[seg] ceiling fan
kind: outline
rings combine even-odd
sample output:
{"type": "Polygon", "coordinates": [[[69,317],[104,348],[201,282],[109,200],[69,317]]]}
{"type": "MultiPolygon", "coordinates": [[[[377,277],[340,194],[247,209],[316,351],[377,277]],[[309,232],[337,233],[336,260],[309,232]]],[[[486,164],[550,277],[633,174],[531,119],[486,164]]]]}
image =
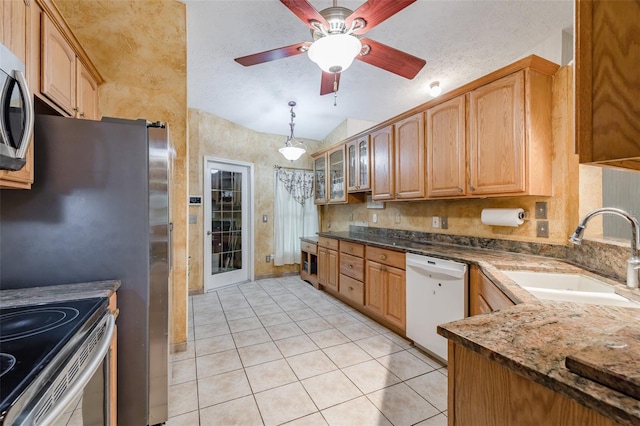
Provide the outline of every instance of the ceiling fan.
{"type": "Polygon", "coordinates": [[[337,6],[337,0],[333,0],[333,6],[318,12],[307,0],[279,0],[311,29],[313,42],[303,42],[234,59],[245,67],[305,53],[322,69],[321,95],[337,92],[341,73],[350,66],[354,58],[409,79],[413,79],[424,66],[426,61],[368,38],[360,37],[365,33],[411,4],[417,0],[368,0],[355,11],[337,6]]]}

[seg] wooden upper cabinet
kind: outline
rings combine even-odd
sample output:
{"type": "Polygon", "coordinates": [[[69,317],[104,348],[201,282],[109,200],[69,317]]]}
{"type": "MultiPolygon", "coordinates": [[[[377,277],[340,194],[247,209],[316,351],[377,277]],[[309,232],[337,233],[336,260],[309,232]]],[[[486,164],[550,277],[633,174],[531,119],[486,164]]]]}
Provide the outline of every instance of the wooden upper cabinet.
{"type": "Polygon", "coordinates": [[[315,204],[322,204],[326,203],[327,199],[326,176],[326,154],[324,153],[313,157],[314,167],[314,200],[315,204]]]}
{"type": "Polygon", "coordinates": [[[451,197],[464,196],[466,192],[466,172],[465,168],[466,156],[466,143],[465,96],[462,95],[428,109],[426,113],[427,176],[428,197],[451,197]]]}
{"type": "Polygon", "coordinates": [[[388,126],[371,134],[371,163],[372,169],[371,176],[372,200],[389,200],[395,198],[394,173],[393,166],[394,160],[393,137],[392,126],[388,126]]]}
{"type": "Polygon", "coordinates": [[[42,77],[41,90],[42,94],[46,96],[67,114],[75,117],[76,107],[76,54],[67,41],[62,33],[48,16],[43,12],[42,17],[41,38],[42,36],[42,69],[41,73],[42,77]]]}
{"type": "Polygon", "coordinates": [[[346,188],[345,171],[346,167],[345,162],[345,145],[341,145],[327,152],[328,172],[327,178],[328,196],[328,202],[331,203],[347,202],[346,193],[346,188]]]}
{"type": "Polygon", "coordinates": [[[78,72],[77,75],[77,86],[76,90],[77,96],[77,114],[78,118],[98,120],[100,117],[98,110],[98,84],[90,73],[81,61],[77,61],[78,72]]]}
{"type": "Polygon", "coordinates": [[[640,20],[640,3],[636,1],[614,1],[595,0],[591,1],[575,1],[575,114],[576,146],[580,163],[593,163],[636,170],[640,170],[640,128],[638,124],[640,115],[640,74],[637,69],[640,62],[640,32],[637,27],[640,20]]]}
{"type": "Polygon", "coordinates": [[[421,112],[398,122],[394,124],[395,134],[394,146],[395,188],[395,198],[400,200],[403,199],[409,199],[424,198],[426,195],[425,145],[424,132],[424,114],[421,112]]]}
{"type": "Polygon", "coordinates": [[[469,121],[470,129],[469,142],[470,194],[520,193],[525,191],[525,176],[524,172],[525,146],[524,72],[520,71],[470,92],[470,108],[469,121]]]}
{"type": "Polygon", "coordinates": [[[363,136],[346,143],[347,169],[347,188],[348,192],[357,192],[368,191],[370,187],[369,146],[369,136],[363,136]]]}
{"type": "MultiPolygon", "coordinates": [[[[31,17],[30,4],[25,0],[0,0],[0,42],[19,58],[25,65],[25,75],[30,91],[34,90],[33,80],[30,79],[30,48],[29,37],[31,17]]],[[[29,189],[33,181],[33,140],[27,152],[27,161],[25,165],[21,170],[15,171],[0,170],[0,188],[29,189]]]]}

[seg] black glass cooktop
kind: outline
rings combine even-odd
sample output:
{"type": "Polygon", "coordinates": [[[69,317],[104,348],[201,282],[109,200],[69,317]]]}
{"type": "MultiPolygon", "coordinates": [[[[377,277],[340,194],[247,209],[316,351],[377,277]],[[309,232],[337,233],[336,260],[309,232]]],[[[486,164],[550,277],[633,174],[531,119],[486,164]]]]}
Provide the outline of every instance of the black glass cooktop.
{"type": "Polygon", "coordinates": [[[70,301],[6,308],[0,308],[0,425],[7,411],[53,359],[67,345],[81,337],[101,316],[108,307],[108,298],[91,298],[70,301]]]}

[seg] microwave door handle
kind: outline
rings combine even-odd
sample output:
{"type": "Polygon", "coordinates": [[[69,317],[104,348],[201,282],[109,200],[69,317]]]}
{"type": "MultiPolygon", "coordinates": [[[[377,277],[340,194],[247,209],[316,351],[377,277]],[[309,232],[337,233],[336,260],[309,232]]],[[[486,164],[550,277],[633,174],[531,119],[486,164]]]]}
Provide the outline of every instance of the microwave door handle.
{"type": "MultiPolygon", "coordinates": [[[[11,150],[13,156],[16,150],[12,146],[11,142],[8,135],[8,131],[6,128],[4,120],[0,119],[0,137],[1,139],[0,143],[11,150]]],[[[10,100],[9,95],[9,91],[11,87],[10,79],[6,79],[2,87],[0,94],[0,103],[3,107],[7,107],[10,100]]]]}
{"type": "Polygon", "coordinates": [[[25,118],[26,128],[22,136],[17,153],[17,158],[25,158],[27,149],[28,149],[32,139],[34,124],[34,111],[32,98],[23,73],[19,70],[15,70],[14,75],[19,87],[23,99],[25,103],[25,118]]]}
{"type": "Polygon", "coordinates": [[[97,349],[82,370],[79,377],[70,387],[66,389],[62,396],[45,416],[41,418],[38,424],[45,425],[52,424],[63,412],[78,394],[87,384],[91,379],[105,357],[110,347],[115,325],[115,319],[112,314],[108,314],[107,327],[97,349]]]}

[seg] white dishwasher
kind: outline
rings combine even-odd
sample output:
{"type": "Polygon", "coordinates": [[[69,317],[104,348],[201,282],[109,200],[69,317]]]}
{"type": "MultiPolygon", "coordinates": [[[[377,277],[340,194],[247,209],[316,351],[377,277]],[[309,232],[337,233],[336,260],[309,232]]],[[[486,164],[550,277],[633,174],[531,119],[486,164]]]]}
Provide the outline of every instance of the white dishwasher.
{"type": "Polygon", "coordinates": [[[447,362],[447,339],[437,334],[437,325],[461,319],[468,315],[468,289],[467,264],[408,253],[406,257],[406,336],[414,341],[416,345],[447,362]]]}

